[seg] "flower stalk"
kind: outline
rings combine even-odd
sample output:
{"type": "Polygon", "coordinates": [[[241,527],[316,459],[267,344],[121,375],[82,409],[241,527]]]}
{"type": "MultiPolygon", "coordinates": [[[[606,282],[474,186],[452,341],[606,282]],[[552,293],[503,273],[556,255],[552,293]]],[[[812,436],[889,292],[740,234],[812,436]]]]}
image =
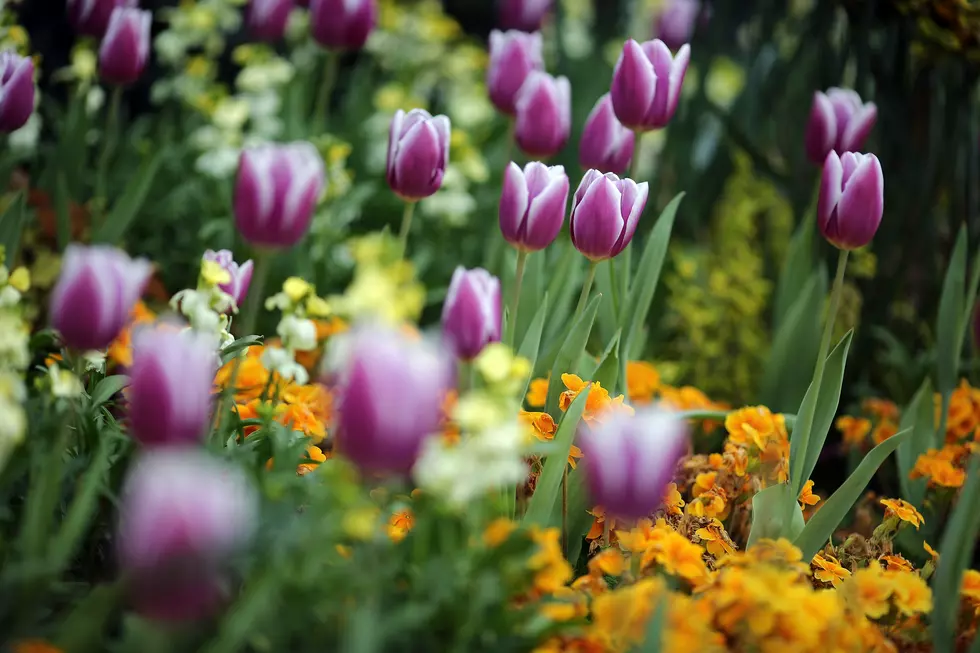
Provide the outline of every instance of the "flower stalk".
{"type": "Polygon", "coordinates": [[[521,295],[522,285],[528,252],[519,249],[516,265],[515,278],[513,289],[513,293],[507,325],[507,335],[505,339],[505,343],[512,348],[515,346],[517,320],[521,295]]]}

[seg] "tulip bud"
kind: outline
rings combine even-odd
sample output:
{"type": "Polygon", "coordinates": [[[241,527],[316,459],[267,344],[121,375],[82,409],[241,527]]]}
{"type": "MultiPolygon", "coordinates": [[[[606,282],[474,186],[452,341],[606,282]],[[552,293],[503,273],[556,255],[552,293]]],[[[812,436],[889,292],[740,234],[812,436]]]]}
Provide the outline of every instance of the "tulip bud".
{"type": "Polygon", "coordinates": [[[640,44],[633,40],[628,40],[614,70],[611,91],[612,104],[617,117],[623,125],[635,131],[648,131],[665,127],[672,118],[678,105],[680,94],[690,57],[690,47],[685,43],[674,56],[663,41],[655,40],[640,44]]]}
{"type": "Polygon", "coordinates": [[[499,23],[503,29],[512,29],[527,32],[534,32],[540,30],[547,14],[551,9],[554,0],[498,0],[499,23]]]}
{"type": "Polygon", "coordinates": [[[438,430],[442,417],[442,403],[452,383],[452,363],[449,357],[428,342],[410,339],[403,331],[379,326],[360,327],[350,335],[339,382],[339,415],[336,433],[338,451],[368,473],[406,474],[410,472],[424,439],[438,430]]]}
{"type": "Polygon", "coordinates": [[[448,164],[451,128],[449,118],[443,115],[433,116],[423,109],[414,109],[407,113],[399,109],[391,121],[387,162],[387,182],[394,192],[407,201],[416,201],[432,195],[439,190],[448,164]]]}
{"type": "Polygon", "coordinates": [[[515,105],[516,110],[515,137],[518,144],[525,153],[532,157],[547,158],[557,154],[564,146],[569,138],[571,127],[571,91],[568,79],[564,77],[556,78],[542,71],[532,71],[516,96],[515,105]]]}
{"type": "Polygon", "coordinates": [[[117,555],[126,579],[128,593],[135,609],[147,619],[172,622],[202,619],[213,614],[226,598],[227,560],[232,553],[245,546],[255,531],[258,513],[256,493],[242,471],[195,449],[169,449],[144,452],[130,470],[123,488],[117,536],[117,555]]]}
{"type": "Polygon", "coordinates": [[[814,94],[814,98],[805,134],[805,147],[808,158],[816,165],[822,164],[830,151],[834,151],[839,155],[861,149],[877,118],[877,111],[875,103],[862,103],[860,96],[854,91],[849,89],[831,88],[825,94],[819,91],[814,94]]]}
{"type": "Polygon", "coordinates": [[[694,33],[697,21],[701,11],[701,0],[668,0],[656,18],[655,27],[656,36],[661,40],[672,50],[677,50],[689,42],[694,33]]]}
{"type": "Polygon", "coordinates": [[[460,265],[454,272],[443,307],[442,318],[443,335],[460,359],[469,360],[476,358],[487,344],[500,341],[502,325],[502,315],[500,281],[484,269],[466,270],[460,265]]]}
{"type": "Polygon", "coordinates": [[[625,519],[635,519],[647,517],[661,505],[664,492],[675,472],[676,465],[688,449],[688,435],[686,423],[676,415],[658,408],[646,408],[637,412],[635,416],[619,414],[600,424],[579,427],[578,444],[582,450],[584,471],[593,503],[603,506],[609,515],[625,519]]]}
{"type": "Polygon", "coordinates": [[[293,8],[293,0],[251,0],[248,9],[247,23],[250,32],[255,38],[263,41],[272,42],[281,40],[284,36],[290,14],[293,8]]]}
{"type": "Polygon", "coordinates": [[[35,99],[34,68],[32,59],[28,57],[23,57],[12,51],[0,52],[0,132],[9,133],[21,128],[33,114],[35,99]]]}
{"type": "Polygon", "coordinates": [[[628,245],[633,236],[647,200],[649,190],[646,182],[639,184],[628,178],[621,179],[612,173],[603,174],[596,170],[588,170],[574,196],[570,220],[570,234],[572,242],[576,249],[592,261],[599,261],[615,257],[628,245]]]}
{"type": "Polygon", "coordinates": [[[342,50],[361,50],[376,25],[378,12],[377,0],[309,0],[312,36],[323,48],[342,50]]]}
{"type": "Polygon", "coordinates": [[[880,224],[883,213],[883,173],[876,155],[848,152],[839,157],[836,152],[831,151],[825,160],[822,174],[817,216],[820,229],[824,237],[832,244],[840,249],[853,250],[867,245],[873,238],[880,224]]]}
{"type": "Polygon", "coordinates": [[[110,16],[117,7],[126,7],[133,8],[138,7],[138,0],[68,0],[67,7],[69,19],[76,31],[84,35],[101,39],[105,34],[110,20],[110,16]]]}
{"type": "Polygon", "coordinates": [[[109,21],[109,25],[99,51],[99,69],[102,79],[108,83],[119,85],[131,84],[138,80],[147,63],[149,55],[152,18],[151,11],[120,7],[113,11],[109,21]]]}
{"type": "Polygon", "coordinates": [[[296,142],[285,145],[267,144],[244,150],[241,155],[234,197],[234,213],[238,230],[246,241],[256,246],[285,248],[295,245],[308,231],[316,205],[325,188],[325,174],[323,162],[315,147],[306,142],[296,142]]]}
{"type": "Polygon", "coordinates": [[[535,32],[530,34],[515,30],[504,32],[493,30],[490,35],[489,62],[487,78],[487,84],[491,101],[503,113],[512,115],[516,112],[515,101],[517,94],[531,72],[537,70],[544,70],[541,33],[535,32]]]}
{"type": "Polygon", "coordinates": [[[52,325],[61,335],[62,340],[68,347],[79,350],[103,349],[109,346],[128,322],[131,311],[141,296],[151,274],[151,264],[143,259],[130,259],[123,251],[103,245],[87,246],[69,244],[65,251],[58,280],[52,292],[49,311],[52,325]]]}
{"type": "Polygon", "coordinates": [[[549,167],[539,162],[529,162],[523,171],[516,163],[511,162],[505,172],[499,212],[500,227],[505,240],[519,249],[529,252],[544,249],[557,237],[563,224],[569,191],[569,180],[562,166],[549,167]]]}
{"type": "Polygon", "coordinates": [[[237,306],[241,306],[247,294],[253,271],[253,261],[249,260],[240,265],[233,260],[233,254],[228,250],[221,250],[217,252],[208,249],[203,256],[203,260],[216,263],[230,275],[230,282],[218,284],[220,290],[231,296],[237,306]]]}
{"type": "Polygon", "coordinates": [[[610,95],[608,94],[601,97],[588,117],[581,137],[579,149],[579,161],[583,168],[594,168],[602,172],[621,173],[629,166],[634,152],[635,140],[635,133],[623,126],[615,116],[610,95]]]}

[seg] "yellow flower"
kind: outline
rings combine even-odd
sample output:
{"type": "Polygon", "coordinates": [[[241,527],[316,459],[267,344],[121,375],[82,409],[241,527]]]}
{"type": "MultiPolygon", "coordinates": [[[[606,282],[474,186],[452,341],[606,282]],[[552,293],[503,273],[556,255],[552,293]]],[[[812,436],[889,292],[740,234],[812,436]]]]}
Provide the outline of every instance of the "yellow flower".
{"type": "Polygon", "coordinates": [[[848,416],[841,416],[835,422],[835,427],[841,432],[844,443],[849,446],[857,446],[864,442],[871,430],[872,426],[871,421],[867,419],[848,416]]]}
{"type": "Polygon", "coordinates": [[[819,581],[832,584],[835,588],[839,587],[843,580],[852,574],[849,570],[841,566],[838,559],[830,555],[824,556],[820,554],[816,554],[811,562],[814,576],[819,581]]]}
{"type": "Polygon", "coordinates": [[[299,277],[290,277],[283,283],[283,291],[292,303],[297,303],[308,295],[314,293],[314,289],[310,283],[299,277]]]}
{"type": "Polygon", "coordinates": [[[890,515],[896,516],[903,521],[912,524],[917,529],[924,523],[924,519],[920,512],[911,504],[901,499],[883,499],[879,502],[886,508],[886,517],[890,515]]]}
{"type": "Polygon", "coordinates": [[[877,619],[886,615],[890,610],[889,598],[892,592],[892,585],[884,575],[877,563],[873,563],[870,567],[858,570],[851,577],[848,589],[859,611],[871,619],[877,619]]]}
{"type": "Polygon", "coordinates": [[[29,270],[21,265],[12,271],[10,275],[8,282],[14,289],[22,293],[27,292],[30,288],[31,279],[29,270]]]}
{"type": "Polygon", "coordinates": [[[664,571],[671,575],[678,576],[697,586],[707,580],[709,573],[703,558],[704,549],[673,530],[667,530],[661,537],[654,541],[642,558],[642,565],[645,569],[650,562],[655,562],[663,567],[664,571]]]}
{"type": "Polygon", "coordinates": [[[735,550],[730,541],[722,523],[716,519],[712,519],[711,523],[704,527],[697,530],[695,534],[702,542],[709,553],[717,558],[732,554],[735,550]]]}
{"type": "Polygon", "coordinates": [[[628,361],[626,367],[627,393],[631,402],[635,404],[646,404],[651,402],[660,385],[660,377],[653,365],[642,361],[628,361]]]}
{"type": "Polygon", "coordinates": [[[602,551],[590,559],[588,563],[589,572],[595,575],[605,575],[617,577],[623,574],[626,568],[626,563],[620,551],[613,548],[609,548],[602,551]]]}
{"type": "Polygon", "coordinates": [[[669,515],[681,516],[683,514],[682,509],[686,504],[680,492],[678,491],[676,483],[668,483],[664,493],[663,504],[665,512],[669,515]]]}
{"type": "Polygon", "coordinates": [[[551,596],[556,601],[548,601],[541,606],[540,611],[548,619],[555,622],[562,622],[585,618],[588,614],[588,606],[586,598],[582,593],[570,588],[561,588],[551,596]]]}
{"type": "MultiPolygon", "coordinates": [[[[555,435],[557,430],[557,426],[552,418],[548,413],[542,412],[529,412],[521,410],[519,414],[521,421],[531,427],[531,431],[535,438],[543,442],[553,441],[555,435]]],[[[577,468],[577,461],[584,456],[580,448],[573,444],[570,448],[568,458],[568,463],[573,469],[577,468]]]]}
{"type": "Polygon", "coordinates": [[[526,401],[529,407],[536,408],[543,408],[546,402],[549,383],[547,379],[538,378],[531,380],[526,397],[526,401]]]}
{"type": "Polygon", "coordinates": [[[489,524],[485,530],[482,537],[484,544],[491,548],[496,548],[505,542],[517,527],[517,524],[511,520],[506,518],[498,518],[489,524]]]}
{"type": "Polygon", "coordinates": [[[934,562],[938,562],[939,557],[939,553],[935,549],[929,545],[929,543],[924,541],[923,544],[925,550],[931,557],[934,562]]]}
{"type": "Polygon", "coordinates": [[[802,489],[798,500],[799,500],[801,509],[805,509],[806,506],[811,506],[815,505],[820,501],[820,497],[817,495],[812,493],[812,489],[814,484],[812,480],[808,480],[802,489]]]}
{"type": "Polygon", "coordinates": [[[369,540],[374,534],[377,523],[377,509],[373,508],[362,508],[349,511],[343,516],[342,527],[344,532],[347,536],[357,540],[369,540]]]}
{"type": "Polygon", "coordinates": [[[756,406],[743,408],[729,413],[725,420],[725,427],[729,435],[729,441],[746,446],[754,446],[761,451],[766,449],[770,443],[785,438],[781,431],[779,423],[776,418],[766,406],[756,406]]]}
{"type": "Polygon", "coordinates": [[[554,528],[544,529],[533,527],[530,532],[532,540],[536,543],[538,548],[536,552],[528,561],[528,568],[534,573],[533,584],[534,590],[541,595],[553,594],[566,585],[573,575],[573,570],[563,556],[559,540],[560,536],[560,530],[554,528]]]}
{"type": "Polygon", "coordinates": [[[892,582],[893,593],[892,597],[895,605],[902,614],[909,616],[919,613],[925,614],[930,612],[932,608],[932,592],[925,580],[915,573],[904,571],[894,571],[887,574],[892,582]]]}
{"type": "Polygon", "coordinates": [[[413,527],[415,521],[413,512],[409,509],[405,509],[392,514],[387,525],[387,533],[390,539],[396,543],[402,541],[413,527]]]}

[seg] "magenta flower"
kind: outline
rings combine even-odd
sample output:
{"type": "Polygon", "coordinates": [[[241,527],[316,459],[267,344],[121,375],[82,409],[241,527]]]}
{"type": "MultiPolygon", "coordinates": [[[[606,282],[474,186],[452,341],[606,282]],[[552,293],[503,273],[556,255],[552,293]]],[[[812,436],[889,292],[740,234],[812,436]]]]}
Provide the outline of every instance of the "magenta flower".
{"type": "Polygon", "coordinates": [[[551,9],[554,0],[498,0],[498,14],[500,26],[504,29],[518,30],[530,33],[540,30],[546,16],[551,9]]]}
{"type": "Polygon", "coordinates": [[[107,30],[99,51],[99,70],[101,78],[108,83],[118,85],[131,84],[138,80],[146,66],[149,56],[152,16],[151,12],[127,7],[119,7],[112,12],[107,30]]]}
{"type": "Polygon", "coordinates": [[[208,249],[203,256],[203,260],[215,262],[228,272],[231,278],[230,282],[219,285],[219,289],[231,296],[238,308],[242,305],[247,294],[253,271],[253,261],[249,260],[240,265],[234,261],[232,252],[228,250],[221,250],[217,252],[208,249]]]}
{"type": "Polygon", "coordinates": [[[268,42],[280,41],[284,36],[290,14],[294,6],[293,0],[251,0],[248,7],[247,24],[251,35],[257,39],[268,42]]]}
{"type": "Polygon", "coordinates": [[[850,89],[832,88],[825,94],[819,91],[814,94],[814,98],[805,134],[805,150],[810,161],[817,165],[823,164],[829,152],[834,151],[839,155],[849,152],[861,150],[868,135],[875,124],[877,116],[876,106],[873,102],[864,103],[856,92],[850,89]]]}
{"type": "Polygon", "coordinates": [[[28,57],[23,57],[12,51],[2,51],[0,55],[0,132],[9,133],[21,128],[31,116],[34,110],[35,98],[34,65],[32,59],[28,57]]]}
{"type": "Polygon", "coordinates": [[[599,99],[586,121],[579,145],[579,162],[584,169],[594,168],[602,172],[621,173],[628,168],[632,159],[635,145],[635,133],[623,126],[615,116],[610,95],[606,94],[599,99]]]}
{"type": "Polygon", "coordinates": [[[77,32],[84,35],[101,39],[105,34],[110,20],[110,16],[117,7],[125,7],[134,8],[138,6],[138,0],[67,0],[68,17],[77,32]]]}
{"type": "Polygon", "coordinates": [[[672,50],[677,50],[690,41],[695,31],[702,5],[701,0],[668,0],[659,13],[655,22],[655,34],[661,40],[672,50]]]}
{"type": "Polygon", "coordinates": [[[515,163],[511,162],[505,173],[499,211],[500,228],[505,240],[519,249],[529,252],[543,249],[553,242],[559,233],[564,220],[569,190],[569,180],[562,166],[549,167],[539,162],[529,162],[523,170],[515,163]]]}
{"type": "Polygon", "coordinates": [[[324,48],[340,50],[361,50],[377,22],[378,11],[377,0],[309,0],[311,30],[314,39],[324,48]]]}
{"type": "Polygon", "coordinates": [[[547,158],[555,155],[563,148],[569,138],[571,127],[571,91],[568,79],[564,77],[556,78],[542,71],[531,71],[516,97],[515,104],[516,111],[515,136],[518,145],[527,155],[538,158],[547,158]]]}
{"type": "Polygon", "coordinates": [[[448,164],[451,128],[449,118],[443,115],[433,116],[423,109],[414,109],[407,113],[399,109],[391,121],[387,162],[387,182],[394,192],[406,201],[416,201],[432,195],[439,190],[448,164]]]}
{"type": "Polygon", "coordinates": [[[690,57],[690,47],[686,44],[681,47],[675,57],[663,41],[655,40],[640,44],[633,40],[628,40],[614,70],[611,91],[611,99],[616,116],[623,125],[635,131],[648,131],[665,127],[671,120],[678,106],[680,94],[690,57]]]}
{"type": "Polygon", "coordinates": [[[484,269],[467,270],[460,266],[454,272],[444,304],[442,315],[442,327],[444,337],[461,360],[472,360],[490,343],[500,341],[502,325],[501,291],[499,280],[484,269]]]}
{"type": "Polygon", "coordinates": [[[573,244],[578,251],[594,262],[615,257],[629,244],[636,230],[638,222],[646,203],[649,191],[647,182],[639,184],[628,178],[621,179],[612,173],[603,174],[594,169],[587,172],[574,196],[570,220],[570,235],[573,244]]]}
{"type": "Polygon", "coordinates": [[[491,101],[503,113],[513,115],[516,111],[515,102],[517,94],[531,72],[537,70],[545,70],[542,52],[542,38],[539,32],[527,33],[516,30],[504,32],[495,30],[490,33],[489,63],[487,77],[487,85],[491,101]]]}
{"type": "Polygon", "coordinates": [[[884,183],[881,167],[876,155],[848,152],[839,157],[835,151],[831,151],[824,162],[817,213],[818,223],[822,234],[830,243],[841,249],[853,250],[867,245],[873,238],[881,222],[884,205],[883,191],[884,183]]]}

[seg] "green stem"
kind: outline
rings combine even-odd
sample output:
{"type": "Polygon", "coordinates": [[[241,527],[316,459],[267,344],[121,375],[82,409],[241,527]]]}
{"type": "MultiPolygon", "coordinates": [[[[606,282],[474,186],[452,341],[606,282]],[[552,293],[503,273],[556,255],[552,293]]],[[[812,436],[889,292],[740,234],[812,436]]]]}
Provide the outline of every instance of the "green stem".
{"type": "Polygon", "coordinates": [[[629,177],[634,181],[638,181],[638,176],[640,164],[642,148],[642,143],[644,132],[638,131],[634,131],[635,139],[634,149],[629,172],[629,177]]]}
{"type": "Polygon", "coordinates": [[[596,273],[598,262],[590,262],[590,266],[578,301],[573,319],[573,321],[579,317],[584,310],[587,303],[590,291],[593,284],[596,273]]]}
{"type": "Polygon", "coordinates": [[[112,91],[105,131],[105,144],[98,162],[96,182],[96,190],[95,197],[97,206],[97,212],[100,216],[100,224],[104,221],[107,211],[107,180],[109,164],[116,148],[119,117],[123,89],[117,85],[112,91]]]}
{"type": "Polygon", "coordinates": [[[416,202],[406,202],[403,213],[399,235],[400,249],[403,258],[406,256],[409,235],[416,202]]]}
{"type": "Polygon", "coordinates": [[[615,259],[611,258],[608,261],[613,310],[613,314],[618,318],[619,314],[619,302],[616,278],[616,270],[615,259]]]}
{"type": "Polygon", "coordinates": [[[561,545],[563,557],[567,560],[569,551],[568,542],[568,467],[567,461],[565,461],[562,478],[561,487],[561,506],[562,510],[561,527],[561,545]]]}
{"type": "Polygon", "coordinates": [[[335,86],[339,67],[339,53],[330,49],[326,54],[320,83],[314,110],[312,124],[321,125],[325,128],[329,125],[330,103],[331,96],[335,86]]]}
{"type": "Polygon", "coordinates": [[[517,319],[521,295],[522,284],[528,252],[524,250],[519,250],[516,266],[514,287],[507,327],[507,336],[504,343],[513,348],[515,344],[516,335],[517,319]]]}

